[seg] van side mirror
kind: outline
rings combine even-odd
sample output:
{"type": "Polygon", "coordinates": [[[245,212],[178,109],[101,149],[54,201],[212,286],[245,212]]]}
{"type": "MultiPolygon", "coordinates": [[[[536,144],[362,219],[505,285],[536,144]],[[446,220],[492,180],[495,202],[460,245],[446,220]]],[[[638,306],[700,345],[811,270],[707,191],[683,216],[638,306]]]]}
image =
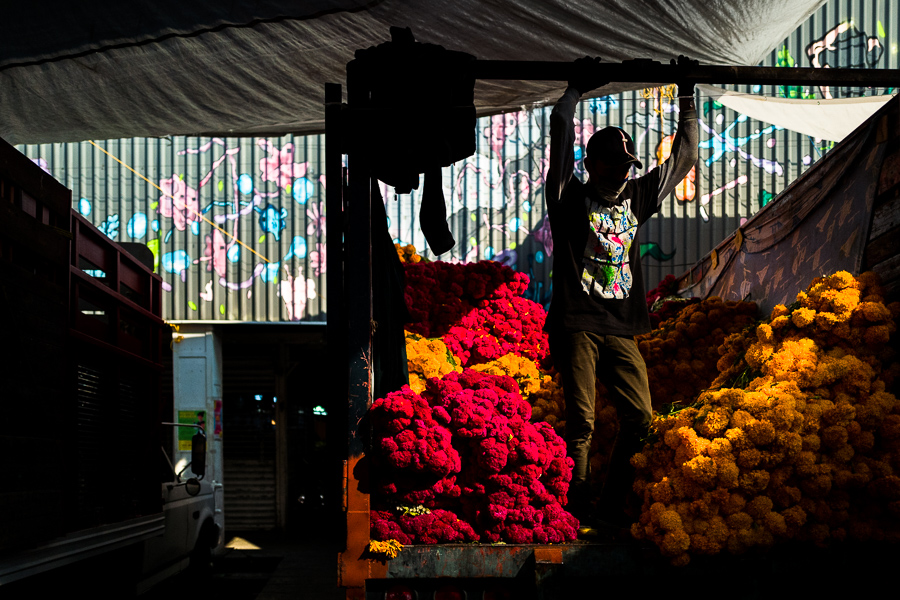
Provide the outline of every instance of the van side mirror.
{"type": "Polygon", "coordinates": [[[203,433],[199,432],[192,436],[191,462],[190,469],[197,476],[201,478],[205,475],[206,453],[206,437],[203,433]]]}
{"type": "Polygon", "coordinates": [[[190,477],[185,484],[185,490],[189,496],[197,496],[202,489],[201,485],[198,479],[194,477],[190,477]]]}

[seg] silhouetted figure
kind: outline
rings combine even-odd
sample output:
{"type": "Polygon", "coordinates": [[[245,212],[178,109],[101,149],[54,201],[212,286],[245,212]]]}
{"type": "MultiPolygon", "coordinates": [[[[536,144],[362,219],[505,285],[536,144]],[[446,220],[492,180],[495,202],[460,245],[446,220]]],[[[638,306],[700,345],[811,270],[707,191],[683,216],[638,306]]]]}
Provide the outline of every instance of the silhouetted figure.
{"type": "MultiPolygon", "coordinates": [[[[651,330],[641,271],[638,228],[658,211],[661,203],[694,166],[698,156],[698,129],[692,82],[679,85],[679,125],[669,160],[639,178],[629,178],[632,167],[642,168],[630,134],[615,126],[598,130],[588,142],[583,163],[589,177],[586,184],[574,177],[574,111],[581,95],[607,83],[598,78],[597,59],[576,59],[576,75],[551,113],[551,149],[546,196],[554,246],[553,295],[547,320],[553,364],[561,372],[566,403],[566,438],[569,454],[575,461],[569,508],[580,520],[589,522],[600,520],[620,528],[630,523],[623,510],[635,473],[628,460],[640,447],[640,438],[646,433],[652,414],[646,367],[633,337],[651,330]],[[620,429],[611,458],[608,476],[595,515],[591,510],[588,455],[594,428],[596,378],[603,382],[618,413],[620,429]]],[[[677,64],[687,66],[693,62],[681,56],[677,64]]]]}

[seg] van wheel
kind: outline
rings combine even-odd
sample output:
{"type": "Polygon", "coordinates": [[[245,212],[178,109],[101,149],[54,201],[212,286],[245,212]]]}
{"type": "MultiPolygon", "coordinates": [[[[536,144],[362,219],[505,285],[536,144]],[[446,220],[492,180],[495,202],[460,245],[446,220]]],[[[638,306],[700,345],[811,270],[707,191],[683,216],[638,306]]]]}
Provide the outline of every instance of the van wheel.
{"type": "Polygon", "coordinates": [[[208,521],[202,528],[190,557],[190,569],[195,573],[201,575],[207,575],[211,574],[213,565],[212,556],[212,550],[215,543],[215,529],[208,521]]]}

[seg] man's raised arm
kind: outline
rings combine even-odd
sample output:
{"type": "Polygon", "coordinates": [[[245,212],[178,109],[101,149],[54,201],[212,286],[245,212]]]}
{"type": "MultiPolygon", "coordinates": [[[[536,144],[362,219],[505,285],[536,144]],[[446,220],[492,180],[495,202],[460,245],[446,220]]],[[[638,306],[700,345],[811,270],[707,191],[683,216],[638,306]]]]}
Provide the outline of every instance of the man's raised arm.
{"type": "MultiPolygon", "coordinates": [[[[688,174],[697,162],[699,156],[698,147],[699,138],[697,113],[695,105],[693,82],[679,81],[678,86],[679,114],[678,128],[674,139],[670,156],[668,160],[660,166],[660,180],[658,192],[658,203],[662,202],[688,174]]],[[[677,64],[689,66],[697,62],[680,55],[677,64]]]]}
{"type": "Polygon", "coordinates": [[[563,189],[573,175],[574,165],[574,151],[575,133],[573,119],[577,102],[581,95],[580,91],[570,86],[554,107],[550,116],[550,152],[548,173],[545,188],[545,199],[548,205],[559,201],[563,189]]]}
{"type": "Polygon", "coordinates": [[[598,77],[596,66],[599,62],[599,58],[584,57],[575,60],[576,74],[568,83],[566,91],[554,107],[550,116],[550,152],[548,173],[545,188],[545,200],[548,204],[558,202],[565,187],[573,175],[574,167],[574,146],[575,140],[574,117],[577,103],[583,94],[608,83],[598,77]]]}

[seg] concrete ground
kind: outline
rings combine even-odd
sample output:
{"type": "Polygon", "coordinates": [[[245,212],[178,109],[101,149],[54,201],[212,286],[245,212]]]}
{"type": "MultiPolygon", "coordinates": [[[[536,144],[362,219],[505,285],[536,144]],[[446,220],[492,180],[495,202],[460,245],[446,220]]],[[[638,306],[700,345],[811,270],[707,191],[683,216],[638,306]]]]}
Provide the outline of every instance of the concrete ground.
{"type": "Polygon", "coordinates": [[[337,587],[337,542],[322,538],[317,539],[276,532],[226,532],[226,551],[214,559],[212,572],[202,577],[187,571],[159,584],[141,596],[139,600],[195,600],[201,596],[233,600],[344,600],[345,593],[337,587]]]}

